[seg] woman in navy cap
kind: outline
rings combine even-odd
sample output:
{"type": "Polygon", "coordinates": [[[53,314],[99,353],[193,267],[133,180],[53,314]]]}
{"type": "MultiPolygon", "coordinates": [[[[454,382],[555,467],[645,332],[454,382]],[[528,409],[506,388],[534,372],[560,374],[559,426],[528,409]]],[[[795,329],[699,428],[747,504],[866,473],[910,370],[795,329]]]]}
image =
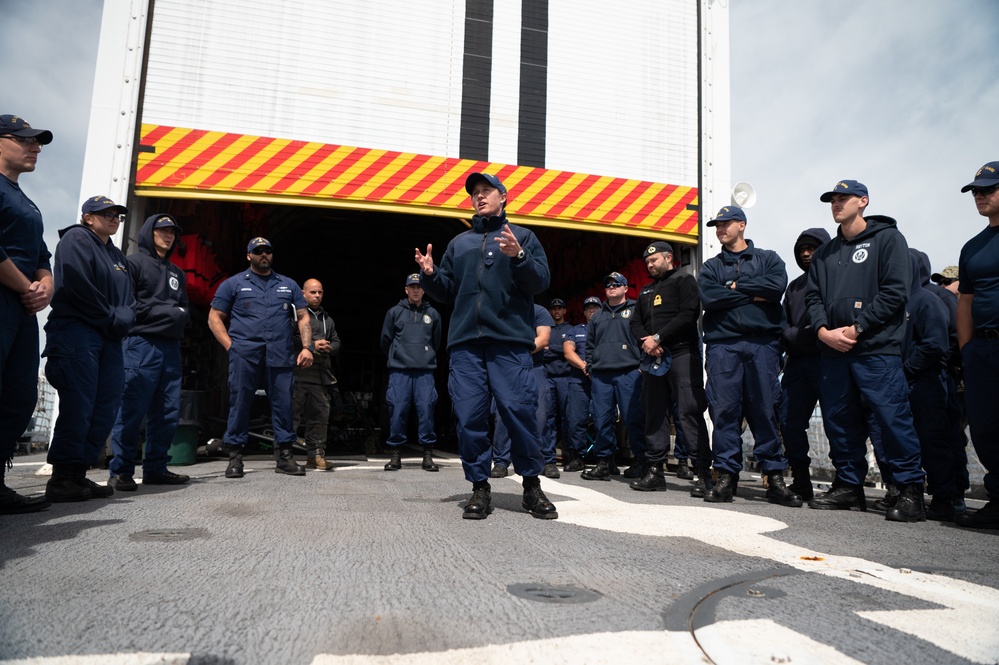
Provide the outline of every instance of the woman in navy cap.
{"type": "Polygon", "coordinates": [[[122,340],[133,325],[135,301],[125,257],[112,240],[127,209],[102,196],[94,196],[83,203],[81,222],[60,231],[60,241],[55,250],[54,276],[55,290],[46,327],[46,377],[59,393],[59,413],[48,455],[53,472],[45,490],[49,502],[79,501],[112,496],[113,489],[86,479],[86,468],[97,463],[114,423],[122,396],[124,377],[122,340]]]}

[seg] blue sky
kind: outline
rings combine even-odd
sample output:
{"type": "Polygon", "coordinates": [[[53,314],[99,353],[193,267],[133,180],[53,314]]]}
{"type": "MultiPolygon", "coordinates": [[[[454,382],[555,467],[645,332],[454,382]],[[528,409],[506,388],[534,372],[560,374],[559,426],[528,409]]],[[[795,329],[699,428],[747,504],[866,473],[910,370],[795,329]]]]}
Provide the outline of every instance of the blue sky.
{"type": "MultiPolygon", "coordinates": [[[[976,212],[970,195],[958,193],[983,163],[999,158],[999,130],[995,128],[999,104],[999,80],[994,62],[999,25],[999,1],[978,0],[727,0],[730,8],[732,92],[732,180],[753,183],[759,200],[750,211],[747,235],[759,245],[782,253],[792,278],[798,273],[790,251],[801,229],[818,225],[834,231],[828,208],[817,197],[844,177],[862,180],[871,190],[869,213],[895,216],[911,245],[929,253],[934,270],[956,263],[961,245],[987,223],[976,212]]],[[[43,211],[50,247],[54,247],[58,230],[78,220],[80,184],[100,24],[102,0],[4,0],[0,9],[0,53],[7,64],[0,112],[19,113],[35,126],[53,130],[56,140],[44,149],[36,172],[22,177],[21,185],[43,211]]]]}

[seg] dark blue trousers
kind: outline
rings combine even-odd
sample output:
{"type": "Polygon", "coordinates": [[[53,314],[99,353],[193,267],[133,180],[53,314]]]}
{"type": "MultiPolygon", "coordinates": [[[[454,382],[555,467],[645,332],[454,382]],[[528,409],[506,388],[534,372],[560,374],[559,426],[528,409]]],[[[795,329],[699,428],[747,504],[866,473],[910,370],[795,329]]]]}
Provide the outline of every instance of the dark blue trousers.
{"type": "Polygon", "coordinates": [[[785,455],[790,466],[797,473],[808,473],[810,462],[809,450],[810,446],[808,435],[811,417],[820,397],[821,369],[821,357],[817,354],[806,356],[789,356],[786,362],[781,383],[782,397],[780,413],[781,431],[783,439],[785,455]]]}
{"type": "Polygon", "coordinates": [[[947,415],[947,395],[945,373],[942,369],[934,373],[918,377],[910,383],[909,400],[913,416],[913,423],[920,443],[922,463],[926,474],[927,492],[936,497],[945,498],[953,498],[957,496],[957,465],[950,442],[947,415]]]}
{"type": "Polygon", "coordinates": [[[94,465],[98,463],[108,437],[112,430],[122,397],[124,378],[122,343],[119,339],[107,339],[93,327],[82,323],[74,323],[47,332],[45,373],[50,384],[57,390],[59,398],[59,412],[47,458],[49,464],[94,465]]]}
{"type": "Polygon", "coordinates": [[[596,429],[595,456],[599,458],[608,458],[612,456],[617,446],[616,435],[616,423],[619,409],[628,434],[629,444],[637,462],[644,463],[647,459],[647,445],[645,431],[645,420],[642,402],[642,373],[637,369],[619,371],[609,370],[591,372],[591,391],[593,415],[596,429]]]}
{"type": "Polygon", "coordinates": [[[970,489],[970,477],[968,468],[967,445],[967,439],[964,432],[965,422],[963,393],[958,390],[958,384],[953,374],[945,372],[946,378],[948,401],[947,413],[948,437],[951,453],[956,465],[956,489],[959,493],[963,493],[970,489]]]}
{"type": "Polygon", "coordinates": [[[591,413],[591,385],[590,381],[571,380],[569,384],[569,397],[566,416],[568,431],[567,435],[568,445],[579,455],[584,455],[589,447],[587,436],[588,423],[591,413]]]}
{"type": "MultiPolygon", "coordinates": [[[[542,455],[545,464],[555,464],[557,461],[555,440],[549,436],[548,427],[548,406],[550,395],[544,369],[540,367],[534,367],[533,372],[539,396],[536,416],[541,437],[540,441],[542,455]]],[[[509,467],[511,463],[511,439],[507,428],[502,419],[498,417],[495,398],[492,407],[494,418],[493,445],[493,461],[509,467]]]]}
{"type": "Polygon", "coordinates": [[[246,360],[230,349],[228,378],[229,382],[230,400],[227,428],[223,442],[228,445],[242,447],[247,444],[249,437],[250,411],[254,396],[257,389],[266,376],[266,391],[271,403],[272,427],[275,438],[275,447],[293,444],[298,440],[294,427],[292,409],[293,390],[294,386],[293,367],[269,367],[263,362],[257,363],[246,360]]]}
{"type": "Polygon", "coordinates": [[[569,376],[551,376],[546,374],[546,380],[548,389],[546,434],[550,441],[549,445],[554,451],[560,438],[564,442],[568,442],[568,420],[567,416],[569,397],[569,376]]]}
{"type": "Polygon", "coordinates": [[[984,486],[990,501],[999,501],[999,410],[995,401],[999,393],[999,340],[973,338],[962,349],[964,371],[965,401],[973,445],[980,461],[985,469],[984,486]]]}
{"type": "Polygon", "coordinates": [[[740,431],[742,420],[744,416],[754,437],[754,455],[763,473],[782,471],[788,466],[781,449],[778,420],[781,392],[778,376],[780,357],[779,340],[765,338],[748,338],[723,342],[713,342],[707,345],[706,366],[708,377],[706,391],[709,408],[714,427],[712,446],[715,469],[736,475],[743,469],[743,452],[740,431]]]}
{"type": "Polygon", "coordinates": [[[411,407],[415,405],[418,422],[419,444],[425,447],[431,447],[437,442],[434,426],[434,410],[438,399],[433,369],[413,370],[390,369],[386,398],[389,414],[390,432],[386,445],[394,447],[407,443],[408,421],[411,407]]]}
{"type": "Polygon", "coordinates": [[[39,335],[37,317],[27,315],[17,294],[4,287],[0,287],[0,464],[6,464],[16,452],[17,440],[26,430],[36,405],[39,361],[39,335]]]}
{"type": "Polygon", "coordinates": [[[450,349],[449,378],[449,393],[453,404],[460,455],[466,479],[474,483],[488,480],[490,476],[492,451],[488,428],[492,397],[496,399],[497,413],[510,434],[512,463],[516,472],[524,477],[539,476],[544,466],[541,449],[541,433],[538,426],[538,392],[531,358],[526,346],[491,342],[482,344],[471,343],[458,345],[450,349]]]}
{"type": "Polygon", "coordinates": [[[914,428],[908,397],[908,385],[905,378],[900,357],[892,355],[844,355],[822,357],[822,391],[825,425],[830,444],[830,453],[838,480],[854,485],[862,485],[867,475],[866,443],[868,430],[861,400],[865,398],[880,428],[884,455],[894,483],[898,485],[922,483],[925,477],[921,467],[920,444],[914,428]]]}
{"type": "Polygon", "coordinates": [[[169,459],[168,451],[172,443],[179,422],[182,371],[180,341],[152,337],[132,336],[126,338],[123,344],[124,376],[124,393],[112,434],[111,444],[114,456],[109,466],[110,476],[133,476],[142,420],[146,418],[146,443],[142,466],[144,475],[166,472],[169,459]]]}

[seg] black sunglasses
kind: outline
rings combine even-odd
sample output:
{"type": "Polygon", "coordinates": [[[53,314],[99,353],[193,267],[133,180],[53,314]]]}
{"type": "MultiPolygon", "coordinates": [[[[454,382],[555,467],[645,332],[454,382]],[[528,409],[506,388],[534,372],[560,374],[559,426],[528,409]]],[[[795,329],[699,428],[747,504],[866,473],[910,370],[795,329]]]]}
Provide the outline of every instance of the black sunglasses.
{"type": "Polygon", "coordinates": [[[990,195],[999,189],[999,183],[988,187],[971,187],[970,190],[973,196],[983,195],[981,196],[988,196],[990,195]]]}
{"type": "Polygon", "coordinates": [[[250,252],[254,255],[272,254],[272,250],[268,248],[257,248],[250,252]]]}

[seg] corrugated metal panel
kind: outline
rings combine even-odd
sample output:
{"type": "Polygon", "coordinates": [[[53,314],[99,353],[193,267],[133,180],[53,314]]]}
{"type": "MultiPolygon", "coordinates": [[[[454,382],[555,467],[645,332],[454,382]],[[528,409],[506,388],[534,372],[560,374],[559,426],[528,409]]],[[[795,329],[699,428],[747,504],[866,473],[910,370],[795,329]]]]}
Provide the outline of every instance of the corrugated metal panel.
{"type": "MultiPolygon", "coordinates": [[[[277,3],[254,0],[156,0],[142,122],[155,128],[193,128],[230,145],[193,141],[167,161],[173,174],[157,182],[140,177],[141,190],[175,188],[208,194],[310,197],[311,203],[343,204],[355,200],[398,205],[378,182],[370,186],[384,198],[317,194],[308,150],[317,164],[357,158],[355,146],[368,152],[391,151],[421,160],[461,161],[462,93],[466,0],[351,2],[317,0],[277,3]],[[228,173],[205,174],[229,150],[245,161],[228,173]],[[251,173],[265,186],[236,184],[251,173]],[[201,180],[190,188],[186,169],[195,169],[201,180]]],[[[696,201],[697,147],[697,4],[688,0],[576,0],[548,0],[538,5],[548,7],[547,52],[521,53],[522,0],[495,0],[475,5],[477,25],[491,32],[488,162],[506,165],[516,160],[519,140],[544,140],[544,168],[527,169],[528,191],[515,192],[525,215],[628,228],[666,227],[691,239],[697,233],[696,214],[684,208],[681,215],[656,220],[649,216],[662,213],[658,191],[694,191],[689,200],[696,201]],[[547,103],[543,109],[522,109],[521,70],[525,59],[545,58],[547,103]],[[609,209],[603,199],[605,182],[618,182],[622,199],[609,209]],[[518,132],[519,117],[541,122],[541,135],[518,132]],[[649,184],[625,192],[629,182],[649,184]]],[[[432,197],[434,213],[461,214],[465,200],[442,204],[432,197]]],[[[461,184],[435,182],[443,191],[461,184]]]]}

